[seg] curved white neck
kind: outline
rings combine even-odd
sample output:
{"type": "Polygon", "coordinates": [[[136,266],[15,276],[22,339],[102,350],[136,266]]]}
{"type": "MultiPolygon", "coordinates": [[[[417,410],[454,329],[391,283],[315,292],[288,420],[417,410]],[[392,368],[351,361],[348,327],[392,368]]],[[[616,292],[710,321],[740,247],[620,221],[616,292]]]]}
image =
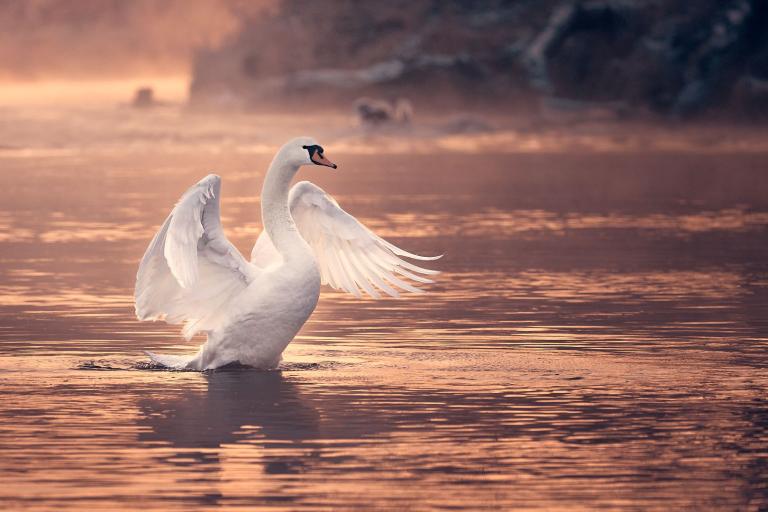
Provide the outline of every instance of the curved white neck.
{"type": "Polygon", "coordinates": [[[261,195],[261,210],[263,225],[276,249],[286,259],[305,254],[310,250],[305,240],[301,237],[290,213],[288,202],[288,197],[291,181],[300,167],[285,162],[279,152],[270,165],[265,178],[261,195]]]}

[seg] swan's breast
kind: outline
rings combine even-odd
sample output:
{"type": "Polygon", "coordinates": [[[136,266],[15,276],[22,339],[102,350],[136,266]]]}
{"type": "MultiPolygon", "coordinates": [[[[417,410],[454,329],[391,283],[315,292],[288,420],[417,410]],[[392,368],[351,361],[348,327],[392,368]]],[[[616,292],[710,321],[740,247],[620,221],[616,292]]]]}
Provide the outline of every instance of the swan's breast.
{"type": "Polygon", "coordinates": [[[264,272],[258,279],[251,283],[247,292],[249,296],[244,301],[249,302],[252,310],[268,311],[275,316],[284,317],[288,315],[308,316],[314,309],[318,301],[321,282],[319,270],[314,260],[297,262],[289,260],[264,272]]]}

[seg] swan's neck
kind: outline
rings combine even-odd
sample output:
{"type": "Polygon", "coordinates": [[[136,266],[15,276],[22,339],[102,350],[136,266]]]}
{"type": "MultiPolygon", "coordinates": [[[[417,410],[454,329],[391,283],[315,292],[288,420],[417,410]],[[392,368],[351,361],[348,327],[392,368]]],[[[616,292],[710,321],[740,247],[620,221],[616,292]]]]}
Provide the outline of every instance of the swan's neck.
{"type": "Polygon", "coordinates": [[[267,172],[261,194],[261,210],[264,227],[278,252],[286,259],[291,259],[296,256],[305,255],[309,247],[299,233],[291,215],[288,202],[289,192],[291,181],[300,167],[284,162],[279,152],[272,162],[267,172]]]}

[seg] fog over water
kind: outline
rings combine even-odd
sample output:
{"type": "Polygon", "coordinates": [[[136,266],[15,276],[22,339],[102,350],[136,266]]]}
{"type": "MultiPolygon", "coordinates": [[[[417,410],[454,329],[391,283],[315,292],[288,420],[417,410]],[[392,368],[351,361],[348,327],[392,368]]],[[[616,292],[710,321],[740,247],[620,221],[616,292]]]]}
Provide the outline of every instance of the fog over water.
{"type": "Polygon", "coordinates": [[[117,0],[6,0],[0,6],[0,82],[61,79],[126,78],[143,75],[164,76],[189,72],[191,55],[198,49],[218,45],[241,26],[242,20],[267,13],[279,3],[274,0],[250,0],[243,2],[236,0],[135,0],[128,2],[117,0]]]}

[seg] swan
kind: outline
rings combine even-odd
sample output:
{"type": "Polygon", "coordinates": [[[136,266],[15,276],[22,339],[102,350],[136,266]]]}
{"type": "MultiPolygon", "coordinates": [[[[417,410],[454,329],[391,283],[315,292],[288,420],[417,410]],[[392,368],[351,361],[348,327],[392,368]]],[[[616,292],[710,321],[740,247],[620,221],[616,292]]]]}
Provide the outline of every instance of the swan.
{"type": "Polygon", "coordinates": [[[290,186],[301,165],[318,165],[336,169],[336,165],[326,158],[322,147],[311,137],[299,137],[289,141],[278,150],[266,173],[261,194],[261,213],[264,229],[258,237],[249,261],[225,238],[220,219],[221,177],[209,174],[184,193],[150,243],[139,265],[135,287],[135,313],[140,321],[162,320],[171,324],[185,323],[181,333],[187,341],[197,333],[205,333],[207,338],[195,355],[185,356],[147,353],[154,363],[173,369],[209,370],[236,363],[262,369],[275,368],[281,361],[282,353],[315,309],[323,283],[361,298],[363,292],[378,299],[383,294],[399,297],[398,288],[413,293],[423,292],[404,278],[420,283],[434,282],[425,276],[439,273],[416,265],[403,258],[426,261],[440,258],[421,256],[405,251],[379,237],[340,207],[336,201],[319,187],[305,180],[290,186]]]}

